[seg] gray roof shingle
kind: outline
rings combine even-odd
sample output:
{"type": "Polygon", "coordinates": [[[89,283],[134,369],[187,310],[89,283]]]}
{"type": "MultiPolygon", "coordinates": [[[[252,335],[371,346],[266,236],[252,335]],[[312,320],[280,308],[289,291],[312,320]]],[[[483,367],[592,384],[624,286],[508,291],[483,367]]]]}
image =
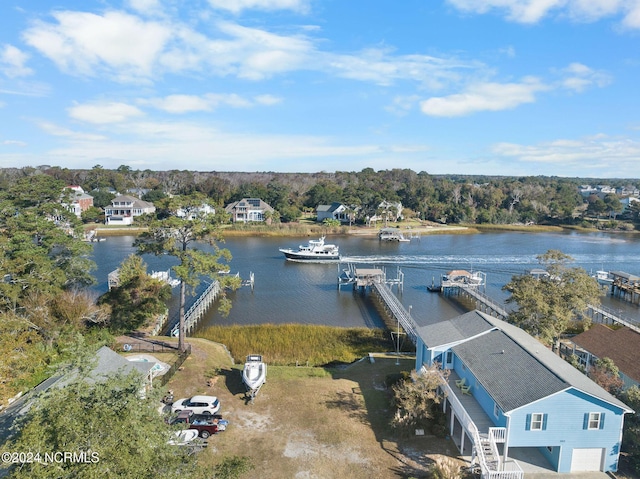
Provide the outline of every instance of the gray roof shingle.
{"type": "Polygon", "coordinates": [[[455,353],[472,371],[474,376],[490,394],[503,411],[508,412],[527,404],[551,395],[568,388],[568,384],[553,373],[529,353],[500,330],[495,329],[487,333],[451,348],[455,353]]]}
{"type": "Polygon", "coordinates": [[[488,321],[483,314],[478,311],[471,311],[450,320],[424,326],[418,328],[417,332],[427,347],[432,348],[458,342],[478,335],[486,332],[494,328],[494,325],[488,321]]]}
{"type": "Polygon", "coordinates": [[[417,332],[428,348],[461,342],[452,348],[503,410],[507,412],[560,391],[571,387],[633,413],[631,409],[522,329],[479,311],[473,311],[452,319],[420,328],[417,332]]]}

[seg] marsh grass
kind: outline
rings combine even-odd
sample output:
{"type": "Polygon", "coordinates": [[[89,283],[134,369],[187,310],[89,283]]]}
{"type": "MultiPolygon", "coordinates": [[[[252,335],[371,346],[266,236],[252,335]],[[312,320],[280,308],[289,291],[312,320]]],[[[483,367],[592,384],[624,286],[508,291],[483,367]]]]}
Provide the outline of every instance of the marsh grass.
{"type": "Polygon", "coordinates": [[[344,328],[316,325],[286,324],[264,324],[244,326],[237,325],[227,326],[213,326],[196,335],[199,337],[225,344],[236,362],[244,362],[245,357],[250,354],[261,354],[270,365],[292,366],[290,365],[316,366],[340,363],[350,363],[371,352],[380,352],[393,350],[393,346],[385,330],[364,328],[344,328]]]}

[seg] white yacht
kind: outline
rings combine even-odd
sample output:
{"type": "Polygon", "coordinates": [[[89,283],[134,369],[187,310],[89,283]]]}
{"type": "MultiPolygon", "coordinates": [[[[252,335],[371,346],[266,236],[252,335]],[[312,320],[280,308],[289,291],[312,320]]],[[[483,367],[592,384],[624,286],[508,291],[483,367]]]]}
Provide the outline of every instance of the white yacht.
{"type": "Polygon", "coordinates": [[[279,251],[283,253],[288,260],[297,261],[337,261],[340,259],[338,246],[331,244],[325,244],[325,236],[323,236],[317,240],[310,240],[307,245],[300,245],[297,250],[290,248],[280,248],[279,251]]]}

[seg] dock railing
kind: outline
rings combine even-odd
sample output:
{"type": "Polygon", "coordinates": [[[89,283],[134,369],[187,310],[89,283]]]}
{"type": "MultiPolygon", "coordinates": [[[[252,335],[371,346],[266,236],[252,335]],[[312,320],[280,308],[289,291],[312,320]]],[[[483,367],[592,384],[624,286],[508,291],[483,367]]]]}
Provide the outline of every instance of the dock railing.
{"type": "Polygon", "coordinates": [[[407,310],[403,306],[397,297],[393,293],[385,283],[381,282],[373,282],[373,287],[393,317],[398,321],[413,344],[416,344],[417,338],[417,326],[407,310]]]}

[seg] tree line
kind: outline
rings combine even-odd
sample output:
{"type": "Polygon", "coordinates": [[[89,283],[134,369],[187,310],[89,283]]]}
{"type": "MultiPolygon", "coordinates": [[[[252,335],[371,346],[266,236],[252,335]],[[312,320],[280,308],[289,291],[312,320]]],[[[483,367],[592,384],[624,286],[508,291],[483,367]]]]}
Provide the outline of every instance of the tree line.
{"type": "MultiPolygon", "coordinates": [[[[114,192],[138,191],[144,200],[154,202],[167,196],[200,193],[215,205],[222,206],[246,197],[261,198],[276,210],[276,220],[287,222],[297,221],[305,212],[312,212],[320,205],[341,202],[353,211],[355,220],[361,222],[376,214],[382,202],[402,202],[403,216],[442,223],[489,224],[535,223],[560,224],[581,224],[587,217],[616,216],[623,211],[617,195],[581,197],[579,186],[585,184],[606,184],[613,187],[638,187],[640,181],[627,179],[607,180],[588,178],[475,176],[463,175],[433,175],[408,169],[375,170],[366,168],[358,172],[281,173],[265,172],[198,172],[182,170],[161,171],[135,170],[123,165],[112,171],[97,165],[87,170],[73,170],[57,167],[6,169],[0,172],[0,189],[19,179],[41,173],[69,184],[79,185],[93,197],[97,208],[109,205],[114,192]]],[[[630,220],[639,221],[640,202],[627,214],[630,220]]]]}
{"type": "MultiPolygon", "coordinates": [[[[180,264],[176,271],[186,289],[203,270],[222,271],[230,258],[225,250],[214,248],[214,255],[204,256],[189,246],[193,241],[210,240],[215,246],[217,218],[192,221],[161,217],[164,212],[178,208],[196,211],[204,198],[215,198],[195,187],[201,184],[227,185],[224,198],[255,196],[268,200],[286,192],[299,200],[301,206],[342,201],[348,204],[366,199],[373,206],[379,201],[403,201],[410,189],[421,200],[437,198],[448,208],[462,205],[471,190],[494,191],[499,209],[507,214],[519,214],[531,191],[565,191],[567,211],[570,197],[580,196],[571,181],[551,178],[497,178],[479,184],[480,179],[435,177],[406,170],[308,175],[298,174],[209,174],[177,172],[176,180],[164,183],[171,176],[169,172],[147,175],[124,168],[111,171],[95,167],[83,176],[62,177],[62,173],[80,174],[60,169],[2,171],[0,178],[0,264],[3,274],[0,284],[0,384],[0,398],[5,398],[48,377],[55,367],[66,361],[72,362],[88,345],[109,342],[109,332],[134,329],[148,319],[131,313],[137,311],[159,312],[168,294],[167,288],[146,276],[140,257],[130,258],[121,266],[121,287],[97,301],[86,292],[93,279],[91,274],[94,264],[87,258],[91,246],[81,241],[83,229],[80,220],[65,208],[65,186],[78,183],[89,190],[96,185],[99,192],[125,188],[138,178],[138,187],[156,185],[145,194],[158,194],[159,216],[147,219],[148,230],[136,243],[141,252],[175,255],[180,264]],[[515,185],[530,185],[516,192],[515,185]],[[140,175],[150,182],[140,181],[140,175]]],[[[513,278],[506,287],[519,308],[510,319],[548,344],[556,343],[587,304],[597,304],[599,292],[595,283],[585,272],[568,266],[570,258],[560,252],[551,251],[539,258],[550,274],[547,279],[537,280],[527,276],[513,278]],[[557,289],[566,285],[568,290],[562,293],[557,289]]],[[[640,419],[634,414],[625,430],[630,457],[640,456],[636,448],[640,419]]],[[[637,411],[640,394],[633,388],[621,394],[637,411]]],[[[184,291],[181,291],[181,311],[184,307],[184,291]]],[[[83,388],[77,392],[81,398],[85,393],[83,388]]]]}

